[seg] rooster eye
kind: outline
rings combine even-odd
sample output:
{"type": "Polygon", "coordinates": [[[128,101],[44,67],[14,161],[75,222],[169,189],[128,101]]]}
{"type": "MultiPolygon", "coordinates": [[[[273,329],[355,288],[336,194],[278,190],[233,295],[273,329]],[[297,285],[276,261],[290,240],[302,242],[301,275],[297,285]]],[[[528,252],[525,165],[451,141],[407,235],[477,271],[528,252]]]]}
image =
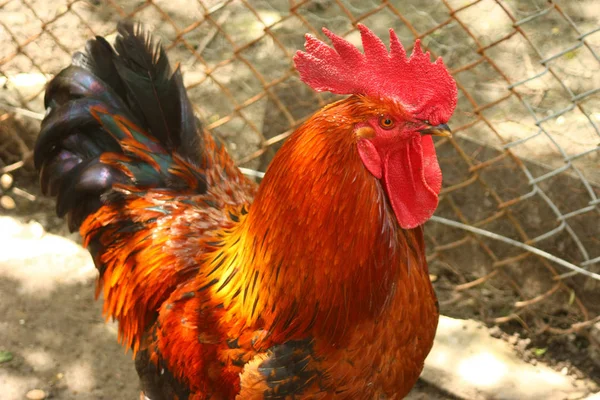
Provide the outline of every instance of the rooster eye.
{"type": "Polygon", "coordinates": [[[379,125],[384,129],[390,129],[394,127],[394,122],[391,118],[387,117],[381,117],[379,120],[379,125]]]}

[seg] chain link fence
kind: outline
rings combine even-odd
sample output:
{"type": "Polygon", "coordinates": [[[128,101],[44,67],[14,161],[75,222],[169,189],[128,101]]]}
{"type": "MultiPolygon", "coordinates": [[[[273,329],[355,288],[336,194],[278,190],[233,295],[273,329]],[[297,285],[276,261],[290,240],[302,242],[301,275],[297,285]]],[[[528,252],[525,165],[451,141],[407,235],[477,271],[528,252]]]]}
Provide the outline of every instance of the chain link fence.
{"type": "Polygon", "coordinates": [[[320,29],[323,25],[359,45],[356,23],[364,23],[386,41],[388,28],[393,27],[406,47],[418,37],[433,56],[442,56],[459,85],[459,104],[451,122],[455,137],[435,142],[445,180],[438,212],[426,228],[431,273],[445,314],[525,329],[529,335],[578,333],[597,346],[600,329],[600,135],[600,9],[595,1],[441,0],[424,1],[295,0],[92,0],[86,1],[0,0],[0,171],[3,197],[0,202],[6,213],[52,213],[38,193],[31,163],[32,147],[43,111],[42,99],[45,82],[69,63],[72,52],[82,49],[86,40],[94,35],[114,35],[117,20],[129,17],[140,21],[162,38],[172,62],[181,62],[185,83],[199,116],[216,136],[221,138],[242,167],[262,172],[285,138],[312,113],[336,97],[315,93],[299,81],[291,60],[295,50],[303,48],[304,33],[309,32],[323,39],[320,29]]]}

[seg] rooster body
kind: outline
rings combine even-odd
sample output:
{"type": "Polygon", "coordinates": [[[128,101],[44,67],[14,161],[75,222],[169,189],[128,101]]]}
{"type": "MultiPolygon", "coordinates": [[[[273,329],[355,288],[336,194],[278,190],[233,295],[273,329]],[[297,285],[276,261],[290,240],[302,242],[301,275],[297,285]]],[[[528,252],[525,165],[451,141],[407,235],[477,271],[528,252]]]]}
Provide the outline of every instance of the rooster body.
{"type": "MultiPolygon", "coordinates": [[[[44,193],[57,196],[57,214],[66,216],[71,229],[79,229],[100,273],[97,292],[104,294],[104,314],[119,321],[119,336],[124,345],[133,349],[144,395],[150,399],[383,399],[402,398],[417,380],[434,338],[438,316],[437,303],[428,275],[421,224],[434,211],[441,182],[431,136],[414,132],[438,133],[452,111],[433,107],[425,127],[421,119],[404,123],[410,110],[401,103],[360,90],[348,91],[351,97],[323,108],[298,129],[277,153],[260,187],[244,177],[225,151],[195,119],[178,70],[172,73],[163,50],[129,23],[120,24],[115,52],[102,37],[88,42],[87,53],[74,55],[74,63],[51,82],[44,98],[49,113],[43,123],[35,154],[44,193]],[[387,152],[390,135],[395,132],[417,150],[387,152]],[[407,165],[408,181],[389,167],[400,157],[407,165]],[[418,201],[399,199],[390,192],[398,188],[408,194],[417,193],[418,201]],[[409,211],[414,204],[425,204],[424,211],[409,211]]],[[[317,90],[337,90],[322,85],[325,73],[311,76],[308,70],[319,71],[319,55],[330,57],[315,38],[307,38],[307,53],[299,53],[295,61],[303,79],[317,90]]],[[[340,38],[326,31],[340,54],[356,57],[340,38]]],[[[361,26],[366,51],[373,34],[361,26]]]]}

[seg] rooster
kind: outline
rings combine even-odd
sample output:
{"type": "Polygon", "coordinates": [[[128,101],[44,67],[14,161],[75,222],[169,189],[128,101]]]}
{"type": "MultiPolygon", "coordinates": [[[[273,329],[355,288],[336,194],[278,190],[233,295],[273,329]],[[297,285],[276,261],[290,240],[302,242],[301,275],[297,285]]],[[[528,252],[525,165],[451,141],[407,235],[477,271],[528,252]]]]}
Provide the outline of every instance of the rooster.
{"type": "Polygon", "coordinates": [[[359,25],[364,52],[324,28],[332,47],[307,34],[305,52],[299,51],[293,59],[302,80],[315,90],[350,96],[321,109],[297,129],[276,155],[259,187],[244,176],[224,149],[196,120],[178,68],[172,71],[163,48],[137,25],[120,22],[114,48],[102,36],[88,42],[85,53],[75,53],[72,64],[50,82],[45,93],[46,114],[35,150],[35,164],[39,168],[42,192],[57,197],[57,215],[66,217],[70,230],[79,230],[99,272],[96,296],[104,295],[104,315],[119,321],[119,341],[133,351],[143,393],[146,399],[399,399],[406,395],[417,380],[434,339],[439,313],[426,262],[422,224],[435,212],[442,181],[432,135],[449,136],[448,121],[457,103],[456,84],[440,59],[432,63],[417,41],[409,58],[394,32],[390,29],[390,51],[367,27],[359,25]]]}

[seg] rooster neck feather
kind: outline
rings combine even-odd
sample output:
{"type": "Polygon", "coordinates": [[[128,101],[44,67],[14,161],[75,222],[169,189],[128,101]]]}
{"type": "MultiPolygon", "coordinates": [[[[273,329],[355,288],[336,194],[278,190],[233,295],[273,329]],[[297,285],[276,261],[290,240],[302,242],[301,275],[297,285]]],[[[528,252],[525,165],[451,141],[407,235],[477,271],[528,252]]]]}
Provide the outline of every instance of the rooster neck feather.
{"type": "Polygon", "coordinates": [[[296,131],[275,157],[250,209],[236,228],[224,233],[226,245],[211,264],[220,270],[220,282],[214,286],[221,289],[216,294],[232,312],[232,321],[240,320],[242,329],[259,321],[276,337],[290,339],[311,333],[327,337],[332,341],[340,340],[347,328],[363,320],[379,317],[397,290],[407,290],[412,283],[405,279],[410,274],[426,272],[421,229],[405,231],[399,228],[380,183],[369,174],[360,160],[353,135],[355,108],[361,102],[355,97],[327,107],[296,131]]]}

